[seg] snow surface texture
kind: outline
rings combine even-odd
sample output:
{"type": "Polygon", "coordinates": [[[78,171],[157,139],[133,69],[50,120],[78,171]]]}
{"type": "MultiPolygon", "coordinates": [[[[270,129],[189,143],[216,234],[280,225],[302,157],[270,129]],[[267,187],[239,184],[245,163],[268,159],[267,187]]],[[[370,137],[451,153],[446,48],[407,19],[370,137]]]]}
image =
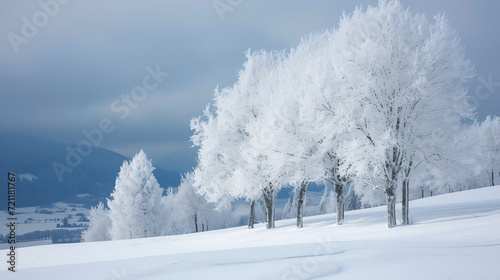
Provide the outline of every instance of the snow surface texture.
{"type": "MultiPolygon", "coordinates": [[[[17,253],[19,264],[16,274],[6,270],[5,263],[0,272],[0,279],[219,279],[451,279],[500,279],[500,186],[496,186],[433,197],[411,202],[410,214],[414,224],[386,229],[386,206],[346,212],[344,226],[334,225],[335,218],[333,214],[305,218],[304,228],[297,230],[294,219],[277,221],[275,229],[267,230],[264,224],[257,224],[253,230],[242,227],[184,235],[127,240],[30,247],[19,249],[17,253]]],[[[8,251],[2,250],[0,254],[5,256],[8,251]]]]}

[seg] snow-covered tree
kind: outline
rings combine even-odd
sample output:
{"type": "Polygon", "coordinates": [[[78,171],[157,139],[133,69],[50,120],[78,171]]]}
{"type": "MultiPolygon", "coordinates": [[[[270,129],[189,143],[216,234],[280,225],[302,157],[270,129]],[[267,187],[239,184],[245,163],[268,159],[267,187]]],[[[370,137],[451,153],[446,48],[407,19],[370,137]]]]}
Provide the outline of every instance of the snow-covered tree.
{"type": "Polygon", "coordinates": [[[270,152],[274,157],[272,164],[274,168],[280,170],[279,175],[282,184],[293,186],[295,195],[293,201],[296,211],[297,227],[303,227],[304,204],[306,200],[306,194],[309,183],[321,181],[326,175],[323,159],[324,156],[320,147],[324,137],[324,130],[315,125],[318,120],[317,108],[313,106],[317,91],[325,91],[325,81],[326,75],[324,64],[320,62],[324,58],[322,54],[331,36],[329,31],[311,34],[303,39],[297,47],[290,50],[278,66],[274,80],[278,84],[272,92],[273,96],[273,106],[265,111],[272,113],[273,135],[274,140],[270,145],[270,152]]]}
{"type": "Polygon", "coordinates": [[[267,208],[268,228],[274,227],[274,214],[275,196],[282,186],[279,174],[280,169],[272,165],[273,160],[270,151],[273,127],[267,124],[272,124],[272,116],[266,111],[271,105],[262,106],[272,102],[270,93],[275,85],[274,81],[276,65],[281,59],[281,53],[261,51],[247,54],[247,61],[240,73],[236,84],[221,91],[216,90],[214,101],[215,112],[212,114],[209,110],[205,110],[204,119],[196,118],[192,120],[191,127],[195,132],[191,139],[194,144],[200,147],[198,154],[198,165],[195,171],[195,186],[200,194],[205,195],[208,201],[215,202],[227,197],[235,199],[244,198],[251,202],[263,196],[267,208]]]}
{"type": "Polygon", "coordinates": [[[162,196],[161,205],[161,214],[159,218],[161,226],[161,236],[176,234],[180,234],[189,233],[191,230],[186,229],[183,223],[179,223],[175,201],[175,196],[173,187],[168,187],[166,190],[166,195],[162,196]]]}
{"type": "Polygon", "coordinates": [[[292,201],[289,197],[283,209],[282,218],[283,219],[289,219],[291,215],[292,205],[292,201]]]}
{"type": "Polygon", "coordinates": [[[86,242],[111,240],[110,232],[111,228],[111,222],[108,211],[104,206],[103,202],[99,202],[99,203],[96,207],[92,207],[89,214],[89,222],[90,220],[89,226],[82,234],[82,239],[86,242]]]}
{"type": "Polygon", "coordinates": [[[348,186],[348,191],[346,197],[345,205],[345,209],[346,211],[360,209],[361,207],[361,201],[358,194],[354,191],[354,183],[355,182],[351,181],[348,186]]]}
{"type": "Polygon", "coordinates": [[[188,172],[182,176],[178,191],[175,196],[175,201],[176,215],[180,218],[186,220],[191,220],[191,223],[195,232],[208,230],[211,219],[214,214],[215,205],[207,202],[203,196],[197,193],[194,187],[194,178],[193,173],[188,172]],[[201,224],[201,230],[199,227],[201,224]]]}
{"type": "Polygon", "coordinates": [[[193,173],[189,172],[181,176],[181,183],[175,193],[174,188],[169,187],[166,192],[166,196],[162,196],[162,231],[161,235],[166,235],[185,234],[200,231],[205,231],[241,225],[241,213],[232,213],[231,210],[232,207],[230,201],[223,200],[217,204],[210,203],[202,196],[196,193],[193,187],[193,173]]]}
{"type": "MultiPolygon", "coordinates": [[[[299,214],[304,212],[302,208],[299,212],[298,210],[300,197],[304,197],[301,199],[305,200],[305,197],[304,192],[306,191],[299,187],[294,187],[293,191],[293,195],[291,199],[290,197],[284,207],[282,215],[282,219],[286,219],[297,218],[298,213],[299,214]]],[[[300,205],[303,209],[304,203],[306,201],[302,201],[300,205]]],[[[298,223],[301,219],[297,219],[298,223]]],[[[299,227],[300,227],[299,223],[298,226],[299,227]]]]}
{"type": "Polygon", "coordinates": [[[334,192],[332,190],[328,190],[327,186],[325,186],[324,192],[322,197],[320,201],[318,212],[319,215],[327,214],[335,212],[336,205],[336,201],[334,192]]]}
{"type": "Polygon", "coordinates": [[[151,237],[160,235],[162,230],[161,222],[161,203],[163,190],[159,185],[153,173],[154,168],[151,162],[145,153],[141,150],[130,162],[126,161],[122,165],[115,184],[115,189],[111,195],[112,199],[108,200],[109,214],[112,225],[110,234],[113,240],[122,239],[147,237],[151,237]]]}
{"type": "MultiPolygon", "coordinates": [[[[412,180],[414,184],[420,186],[420,194],[414,194],[414,197],[422,197],[426,195],[446,193],[479,187],[487,184],[479,174],[484,174],[480,158],[473,147],[478,147],[478,126],[476,122],[474,125],[463,124],[456,129],[452,138],[447,138],[445,142],[430,156],[422,158],[415,166],[414,175],[412,180]]],[[[437,141],[442,143],[442,140],[437,141]]]]}
{"type": "Polygon", "coordinates": [[[342,224],[344,214],[344,196],[346,185],[351,179],[351,174],[339,169],[340,164],[343,160],[339,151],[349,147],[344,143],[350,143],[355,139],[352,135],[343,131],[342,126],[350,125],[343,116],[343,97],[339,91],[339,78],[335,63],[336,55],[334,51],[337,43],[335,30],[328,30],[315,33],[303,39],[297,48],[292,50],[288,58],[288,63],[293,65],[286,68],[296,69],[287,83],[294,89],[285,88],[287,92],[295,93],[295,95],[283,94],[283,96],[295,102],[290,102],[296,110],[288,110],[288,117],[294,121],[288,127],[293,133],[286,137],[288,146],[303,149],[303,153],[299,153],[294,157],[290,157],[287,161],[292,163],[296,173],[295,177],[314,182],[325,180],[333,184],[337,199],[337,224],[342,224]],[[300,137],[293,137],[294,133],[300,137]]]}
{"type": "Polygon", "coordinates": [[[490,185],[493,186],[500,183],[500,117],[496,116],[488,116],[480,125],[477,130],[477,152],[480,158],[483,167],[490,180],[490,185]]]}
{"type": "MultiPolygon", "coordinates": [[[[283,187],[295,186],[297,195],[297,226],[302,227],[302,207],[308,183],[324,179],[333,183],[337,199],[337,224],[343,223],[344,197],[347,183],[355,179],[358,191],[369,185],[384,192],[388,210],[388,227],[396,225],[395,205],[397,192],[401,190],[403,206],[403,223],[409,222],[410,179],[418,167],[426,171],[430,165],[446,171],[452,165],[463,165],[461,159],[452,157],[457,151],[446,147],[451,143],[460,143],[461,120],[473,116],[463,85],[471,75],[471,66],[465,59],[457,35],[448,25],[444,16],[438,15],[432,22],[421,15],[413,15],[398,2],[381,0],[377,7],[370,7],[365,11],[359,8],[351,16],[344,16],[338,29],[312,34],[289,52],[248,52],[246,61],[235,85],[215,92],[213,112],[206,108],[203,117],[192,119],[191,128],[195,131],[191,141],[199,147],[197,168],[194,173],[194,184],[198,192],[212,202],[225,198],[244,198],[253,203],[262,197],[266,206],[268,228],[274,227],[274,209],[276,193],[283,187]]],[[[362,201],[378,195],[359,193],[362,201]]],[[[251,228],[253,214],[251,210],[249,222],[251,228]]]]}
{"type": "Polygon", "coordinates": [[[345,171],[341,171],[339,168],[341,160],[338,151],[344,147],[342,147],[347,139],[341,134],[337,134],[339,135],[334,136],[333,145],[325,155],[323,161],[327,164],[326,171],[325,180],[329,182],[334,186],[334,190],[336,199],[336,221],[337,225],[342,225],[344,221],[345,201],[345,197],[346,187],[349,181],[351,176],[345,171]]]}
{"type": "MultiPolygon", "coordinates": [[[[381,1],[377,7],[368,7],[366,11],[358,9],[351,15],[343,18],[336,32],[334,53],[335,57],[334,76],[337,80],[343,108],[347,108],[343,115],[350,124],[341,126],[345,133],[356,136],[349,149],[339,151],[343,160],[340,164],[340,170],[344,173],[351,173],[385,192],[388,216],[388,228],[396,225],[395,205],[396,201],[396,191],[400,181],[404,192],[408,192],[410,176],[418,157],[429,159],[441,157],[440,149],[448,139],[452,139],[456,129],[463,118],[470,117],[472,112],[463,84],[471,75],[471,66],[464,56],[457,35],[449,26],[444,16],[438,15],[432,23],[421,15],[413,15],[397,1],[381,1]],[[374,184],[376,178],[382,178],[382,184],[374,184]],[[440,133],[439,138],[435,134],[440,133]]],[[[408,223],[408,196],[403,193],[403,223],[408,223]]]]}
{"type": "Polygon", "coordinates": [[[236,84],[216,93],[214,100],[215,113],[205,111],[205,122],[198,118],[193,119],[191,126],[195,132],[192,140],[194,144],[201,147],[198,154],[199,164],[195,171],[196,185],[203,194],[214,200],[226,195],[235,198],[243,197],[253,201],[262,197],[267,209],[269,227],[273,227],[274,196],[284,186],[294,186],[297,190],[296,208],[297,226],[302,228],[303,206],[308,183],[323,179],[326,173],[322,160],[323,155],[319,147],[322,140],[321,131],[310,124],[317,118],[316,108],[309,106],[309,101],[315,97],[312,93],[323,88],[324,71],[316,66],[320,58],[316,53],[319,46],[328,41],[328,31],[306,37],[300,45],[287,54],[279,52],[247,52],[247,60],[236,84]]]}

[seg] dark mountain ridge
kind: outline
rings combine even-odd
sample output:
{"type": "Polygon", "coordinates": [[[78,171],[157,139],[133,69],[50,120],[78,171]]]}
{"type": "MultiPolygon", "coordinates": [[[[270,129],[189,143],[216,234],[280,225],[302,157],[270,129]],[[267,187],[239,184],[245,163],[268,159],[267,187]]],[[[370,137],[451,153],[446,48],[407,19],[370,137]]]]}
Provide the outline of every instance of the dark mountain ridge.
{"type": "MultiPolygon", "coordinates": [[[[7,172],[14,172],[16,176],[16,207],[39,206],[61,201],[73,203],[83,203],[87,205],[93,205],[109,196],[113,189],[120,167],[128,158],[112,151],[94,146],[88,155],[82,157],[81,161],[73,167],[67,164],[68,150],[75,150],[77,146],[29,136],[0,132],[0,173],[4,180],[4,187],[0,194],[0,201],[7,202],[7,172]],[[56,169],[60,167],[58,177],[56,169]]],[[[177,187],[180,181],[180,174],[158,168],[153,172],[161,187],[166,188],[170,186],[177,187]]],[[[0,210],[6,210],[7,203],[0,203],[0,210]]]]}

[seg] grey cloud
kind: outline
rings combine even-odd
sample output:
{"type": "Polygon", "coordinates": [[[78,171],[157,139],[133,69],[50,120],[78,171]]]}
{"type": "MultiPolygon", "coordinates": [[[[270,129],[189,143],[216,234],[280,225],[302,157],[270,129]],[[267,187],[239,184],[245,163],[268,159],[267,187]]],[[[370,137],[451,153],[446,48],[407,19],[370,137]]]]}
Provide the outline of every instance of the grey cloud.
{"type": "MultiPolygon", "coordinates": [[[[196,163],[196,149],[191,148],[189,122],[192,117],[199,115],[212,98],[213,90],[217,85],[228,86],[235,82],[247,49],[286,49],[294,46],[308,33],[330,28],[338,23],[342,11],[351,12],[357,4],[374,5],[378,2],[373,0],[356,3],[351,1],[259,0],[245,0],[231,11],[224,12],[224,21],[220,20],[211,0],[176,1],[81,1],[71,0],[26,44],[20,45],[19,53],[15,54],[7,38],[9,32],[19,33],[23,23],[21,17],[31,18],[40,8],[36,1],[1,1],[0,7],[0,66],[0,92],[2,99],[0,103],[0,130],[17,131],[64,142],[77,143],[82,137],[81,130],[95,128],[103,117],[112,118],[117,130],[105,137],[102,145],[130,157],[142,148],[161,166],[177,171],[188,171],[196,163]],[[141,83],[147,65],[159,65],[163,71],[171,73],[168,78],[131,112],[130,116],[123,120],[110,110],[111,103],[141,83]]],[[[496,1],[423,1],[402,0],[412,11],[425,13],[429,18],[438,12],[446,12],[452,25],[460,35],[468,57],[475,64],[478,75],[487,78],[491,74],[494,81],[500,81],[498,54],[500,43],[496,29],[500,24],[500,18],[496,16],[500,3],[496,1]]],[[[500,87],[495,87],[487,98],[478,100],[479,119],[489,114],[499,114],[500,87]]],[[[482,83],[477,77],[469,83],[472,94],[482,83]]]]}

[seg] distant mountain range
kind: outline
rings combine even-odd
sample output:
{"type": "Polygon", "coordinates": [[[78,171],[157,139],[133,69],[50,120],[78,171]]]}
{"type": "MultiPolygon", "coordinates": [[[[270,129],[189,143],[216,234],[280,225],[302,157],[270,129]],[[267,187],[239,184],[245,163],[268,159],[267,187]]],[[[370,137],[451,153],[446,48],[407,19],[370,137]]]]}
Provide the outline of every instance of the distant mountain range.
{"type": "MultiPolygon", "coordinates": [[[[0,179],[0,187],[0,210],[7,210],[7,173],[12,170],[16,175],[16,206],[21,207],[46,205],[60,201],[72,203],[83,203],[87,205],[94,205],[99,201],[104,201],[114,189],[115,180],[122,164],[128,158],[119,154],[103,148],[94,147],[88,155],[82,158],[81,162],[74,167],[69,167],[66,163],[66,158],[68,154],[67,148],[76,149],[75,145],[62,143],[39,138],[0,132],[0,179]],[[66,166],[68,169],[58,177],[54,168],[54,163],[60,163],[59,167],[66,166]]],[[[153,172],[160,185],[164,188],[171,186],[176,187],[180,181],[180,174],[158,168],[153,172]]]]}

